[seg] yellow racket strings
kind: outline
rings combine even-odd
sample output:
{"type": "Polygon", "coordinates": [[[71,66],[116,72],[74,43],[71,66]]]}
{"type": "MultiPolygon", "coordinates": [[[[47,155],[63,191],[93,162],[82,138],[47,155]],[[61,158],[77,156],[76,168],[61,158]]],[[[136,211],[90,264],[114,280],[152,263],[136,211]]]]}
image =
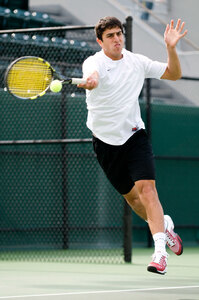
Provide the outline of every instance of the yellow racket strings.
{"type": "Polygon", "coordinates": [[[24,59],[17,61],[12,67],[8,73],[7,80],[7,85],[11,93],[21,98],[29,98],[34,97],[44,92],[47,88],[51,82],[52,78],[52,72],[50,67],[48,63],[41,59],[35,58],[24,58],[24,59]]]}

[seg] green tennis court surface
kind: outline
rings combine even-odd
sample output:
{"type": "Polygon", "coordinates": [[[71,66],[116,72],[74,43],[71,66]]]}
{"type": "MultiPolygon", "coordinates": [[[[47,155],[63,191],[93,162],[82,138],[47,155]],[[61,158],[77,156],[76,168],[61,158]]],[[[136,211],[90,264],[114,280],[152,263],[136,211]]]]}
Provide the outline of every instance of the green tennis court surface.
{"type": "Polygon", "coordinates": [[[0,299],[59,299],[83,300],[116,299],[137,299],[141,300],[145,299],[174,300],[186,300],[199,299],[199,248],[185,248],[183,256],[178,257],[170,252],[168,273],[164,276],[146,272],[147,265],[150,261],[150,257],[152,253],[152,249],[133,249],[133,264],[74,264],[51,262],[36,262],[0,261],[0,299]]]}

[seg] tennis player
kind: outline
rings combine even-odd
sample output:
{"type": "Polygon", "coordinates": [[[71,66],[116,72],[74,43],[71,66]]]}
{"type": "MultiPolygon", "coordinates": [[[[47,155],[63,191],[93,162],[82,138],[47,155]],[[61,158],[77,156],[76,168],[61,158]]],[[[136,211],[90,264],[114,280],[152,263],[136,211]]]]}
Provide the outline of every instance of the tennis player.
{"type": "Polygon", "coordinates": [[[173,80],[181,79],[181,68],[176,49],[177,42],[186,35],[187,30],[184,31],[184,23],[179,19],[175,27],[173,19],[166,27],[164,38],[168,55],[168,59],[167,63],[153,61],[145,56],[133,53],[124,49],[124,42],[123,27],[120,21],[114,17],[104,17],[96,24],[95,29],[97,40],[102,49],[94,55],[87,58],[83,64],[83,77],[87,79],[86,84],[80,84],[79,87],[86,89],[86,99],[88,111],[87,125],[93,134],[93,146],[100,164],[110,182],[121,195],[123,195],[127,202],[135,212],[142,218],[147,221],[154,241],[155,248],[152,261],[148,266],[147,270],[151,272],[162,274],[166,274],[168,255],[166,251],[166,244],[174,253],[178,255],[182,254],[183,248],[181,239],[174,231],[174,225],[172,220],[168,215],[164,216],[163,209],[159,200],[155,182],[155,173],[153,152],[145,130],[145,126],[141,118],[138,98],[142,89],[145,78],[151,78],[173,80]]]}

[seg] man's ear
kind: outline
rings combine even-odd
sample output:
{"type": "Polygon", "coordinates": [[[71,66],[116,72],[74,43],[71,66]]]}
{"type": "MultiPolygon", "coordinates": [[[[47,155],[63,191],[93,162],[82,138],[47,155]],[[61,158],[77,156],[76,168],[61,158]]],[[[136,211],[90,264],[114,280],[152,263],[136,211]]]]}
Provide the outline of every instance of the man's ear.
{"type": "Polygon", "coordinates": [[[103,44],[102,40],[101,40],[97,38],[96,40],[98,44],[102,47],[102,42],[103,44]]]}

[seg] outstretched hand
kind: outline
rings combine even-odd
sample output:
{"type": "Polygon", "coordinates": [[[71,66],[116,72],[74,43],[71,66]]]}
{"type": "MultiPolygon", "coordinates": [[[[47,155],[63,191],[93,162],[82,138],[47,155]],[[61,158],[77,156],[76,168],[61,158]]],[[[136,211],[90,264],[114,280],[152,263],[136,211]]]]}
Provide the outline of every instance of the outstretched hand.
{"type": "Polygon", "coordinates": [[[76,87],[87,89],[90,90],[95,89],[98,85],[99,79],[99,75],[97,71],[94,71],[88,78],[87,76],[86,83],[84,84],[80,84],[76,87]]]}
{"type": "Polygon", "coordinates": [[[177,44],[179,40],[185,36],[187,34],[188,30],[183,31],[185,23],[186,22],[182,22],[181,24],[181,19],[178,19],[175,29],[174,26],[174,22],[175,21],[171,20],[170,24],[167,24],[166,29],[164,33],[164,39],[167,46],[168,47],[174,48],[177,44]]]}

